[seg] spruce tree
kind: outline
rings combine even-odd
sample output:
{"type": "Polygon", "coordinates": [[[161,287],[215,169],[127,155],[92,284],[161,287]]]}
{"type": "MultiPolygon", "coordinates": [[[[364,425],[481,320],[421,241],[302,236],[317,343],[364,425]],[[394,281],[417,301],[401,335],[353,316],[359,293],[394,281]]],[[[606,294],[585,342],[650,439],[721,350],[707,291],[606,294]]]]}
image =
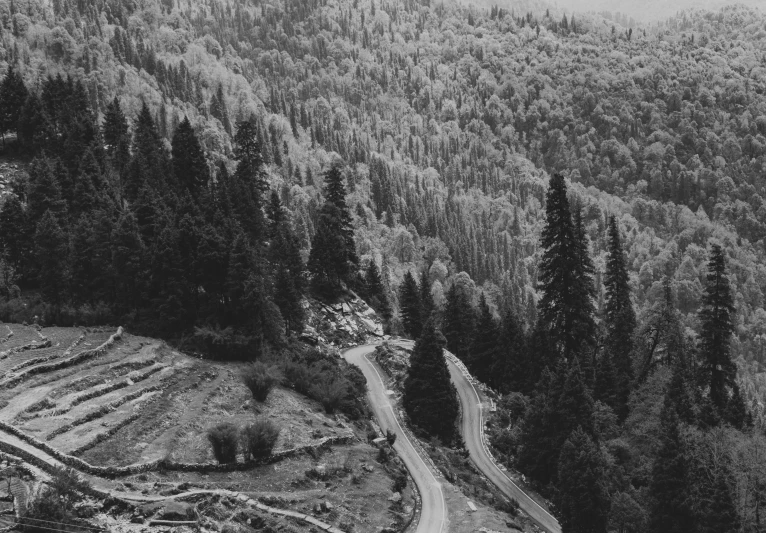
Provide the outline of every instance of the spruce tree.
{"type": "Polygon", "coordinates": [[[229,197],[239,219],[247,231],[253,243],[261,243],[265,236],[263,209],[265,202],[264,196],[269,189],[258,137],[258,126],[254,118],[238,123],[234,141],[237,167],[228,185],[229,197]]]}
{"type": "Polygon", "coordinates": [[[734,309],[729,280],[726,271],[724,255],[720,245],[712,244],[708,266],[707,283],[702,300],[703,305],[699,313],[700,323],[700,351],[703,363],[703,371],[709,390],[709,397],[721,417],[725,414],[731,392],[736,384],[736,367],[731,357],[730,342],[734,329],[733,317],[734,309]]]}
{"type": "Polygon", "coordinates": [[[122,214],[111,235],[112,249],[112,265],[115,277],[115,299],[118,309],[123,312],[135,310],[141,301],[141,278],[144,273],[144,244],[141,239],[137,222],[133,214],[129,211],[122,214]]]}
{"type": "Polygon", "coordinates": [[[630,297],[629,279],[626,261],[615,217],[610,216],[608,228],[608,248],[605,281],[605,295],[606,357],[612,360],[616,378],[615,389],[614,408],[619,420],[624,420],[628,413],[628,402],[633,376],[632,362],[631,358],[632,352],[633,335],[636,325],[636,317],[630,297]]]}
{"type": "Polygon", "coordinates": [[[422,308],[418,286],[411,272],[407,270],[399,290],[399,296],[403,327],[412,338],[416,339],[420,336],[422,328],[422,308]]]}
{"type": "Polygon", "coordinates": [[[0,208],[0,247],[3,252],[3,256],[18,272],[29,258],[29,245],[30,235],[27,216],[20,200],[17,195],[10,195],[4,202],[0,208]]]}
{"type": "Polygon", "coordinates": [[[651,497],[650,520],[649,529],[650,533],[691,533],[696,531],[693,514],[688,500],[689,474],[684,444],[680,432],[678,415],[667,397],[661,416],[661,444],[653,466],[649,493],[651,497]]]}
{"type": "Polygon", "coordinates": [[[493,377],[489,380],[491,385],[504,393],[513,392],[528,392],[527,383],[529,371],[526,337],[521,324],[513,310],[509,309],[504,316],[500,331],[498,346],[498,354],[491,371],[493,377]]]}
{"type": "Polygon", "coordinates": [[[342,233],[346,243],[346,247],[347,259],[353,268],[358,268],[359,262],[356,249],[352,219],[346,200],[346,188],[344,184],[344,179],[339,165],[335,162],[326,173],[324,177],[324,193],[325,201],[331,203],[337,207],[341,218],[342,233]]]}
{"type": "Polygon", "coordinates": [[[410,368],[404,383],[403,405],[413,425],[419,428],[429,435],[440,439],[445,443],[450,443],[455,435],[455,424],[459,409],[456,393],[451,381],[443,350],[446,341],[443,336],[436,328],[433,319],[429,319],[423,327],[422,333],[416,342],[410,360],[410,368]]]}
{"type": "Polygon", "coordinates": [[[12,65],[9,66],[5,77],[0,85],[0,132],[3,138],[3,143],[5,143],[5,132],[18,132],[19,119],[22,109],[28,96],[28,92],[24,83],[18,72],[14,70],[12,65]]]}
{"type": "Polygon", "coordinates": [[[387,322],[391,317],[391,305],[387,296],[380,271],[375,260],[371,258],[368,263],[365,273],[364,280],[364,291],[369,305],[379,313],[387,322]]]}
{"type": "Polygon", "coordinates": [[[195,133],[187,117],[186,116],[175,131],[172,141],[172,156],[173,170],[175,174],[175,182],[189,191],[194,198],[198,198],[207,185],[209,178],[207,163],[202,149],[195,133]]]}
{"type": "Polygon", "coordinates": [[[543,252],[539,269],[539,281],[543,295],[539,303],[540,320],[547,328],[561,356],[568,359],[575,355],[582,355],[594,345],[595,325],[593,317],[594,308],[592,298],[593,293],[592,266],[588,258],[587,245],[581,226],[576,228],[572,217],[564,177],[555,173],[551,178],[546,200],[546,219],[541,238],[543,252]]]}
{"type": "Polygon", "coordinates": [[[67,263],[69,246],[68,237],[62,229],[54,213],[48,209],[37,224],[34,241],[35,245],[35,257],[38,270],[38,279],[42,295],[45,301],[55,305],[60,305],[64,300],[68,266],[67,263]]]}
{"type": "Polygon", "coordinates": [[[325,176],[325,201],[320,212],[312,245],[308,265],[315,288],[323,295],[331,298],[339,296],[344,286],[349,287],[356,281],[358,266],[358,259],[351,216],[345,201],[346,194],[342,175],[337,165],[333,165],[325,176]]]}
{"type": "Polygon", "coordinates": [[[498,343],[499,327],[486,301],[483,291],[479,300],[478,317],[472,341],[470,355],[467,366],[473,375],[482,382],[497,388],[498,381],[495,377],[493,370],[499,357],[499,347],[498,343]]]}
{"type": "Polygon", "coordinates": [[[344,284],[351,276],[351,270],[346,251],[346,241],[342,232],[342,221],[339,210],[335,205],[329,202],[325,202],[316,225],[307,266],[314,288],[319,294],[329,298],[337,297],[342,293],[344,284]]]}
{"type": "Polygon", "coordinates": [[[420,300],[422,308],[422,320],[424,324],[430,317],[435,308],[435,304],[431,292],[432,286],[427,269],[425,269],[421,274],[420,282],[419,286],[420,300]]]}
{"type": "Polygon", "coordinates": [[[302,304],[304,289],[304,266],[298,242],[286,213],[276,192],[272,190],[271,199],[268,210],[271,238],[269,248],[269,253],[275,282],[274,293],[274,302],[279,308],[287,330],[298,333],[303,330],[305,314],[302,304]]]}
{"type": "Polygon", "coordinates": [[[583,429],[578,427],[570,435],[562,446],[558,461],[557,506],[563,533],[606,533],[610,504],[609,494],[607,488],[607,465],[599,447],[583,429]]]}
{"type": "Polygon", "coordinates": [[[104,120],[102,136],[108,152],[113,155],[120,142],[128,136],[128,125],[127,120],[121,109],[118,98],[116,96],[113,101],[107,104],[104,120]]]}
{"type": "Polygon", "coordinates": [[[448,350],[455,355],[465,363],[470,358],[470,345],[473,334],[475,315],[474,310],[464,289],[453,283],[448,290],[446,297],[446,305],[443,322],[443,328],[446,333],[448,350]]]}

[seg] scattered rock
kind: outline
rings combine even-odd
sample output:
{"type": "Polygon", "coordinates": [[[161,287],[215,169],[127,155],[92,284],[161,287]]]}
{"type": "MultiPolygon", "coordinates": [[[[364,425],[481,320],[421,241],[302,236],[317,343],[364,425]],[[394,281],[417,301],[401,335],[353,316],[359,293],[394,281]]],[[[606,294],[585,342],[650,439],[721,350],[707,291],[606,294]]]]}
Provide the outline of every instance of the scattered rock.
{"type": "Polygon", "coordinates": [[[370,465],[364,465],[362,468],[366,471],[370,473],[371,473],[374,471],[374,467],[373,467],[370,465]]]}
{"type": "Polygon", "coordinates": [[[193,509],[190,504],[182,502],[171,501],[166,503],[165,506],[158,515],[158,519],[163,520],[173,520],[177,521],[194,520],[194,514],[193,509]]]}

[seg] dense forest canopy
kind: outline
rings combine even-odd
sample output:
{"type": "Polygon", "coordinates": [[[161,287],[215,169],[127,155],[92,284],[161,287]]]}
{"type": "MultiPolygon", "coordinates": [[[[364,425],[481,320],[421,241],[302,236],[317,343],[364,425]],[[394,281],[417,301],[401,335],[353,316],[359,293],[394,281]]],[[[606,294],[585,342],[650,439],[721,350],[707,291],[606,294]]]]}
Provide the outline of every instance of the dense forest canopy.
{"type": "MultiPolygon", "coordinates": [[[[40,91],[49,76],[72,76],[97,124],[102,124],[115,98],[134,131],[144,104],[166,149],[185,117],[194,131],[213,177],[224,166],[234,169],[236,122],[255,117],[268,182],[287,207],[305,261],[322,201],[322,175],[336,156],[342,158],[361,263],[375,258],[392,298],[405,270],[430,270],[436,300],[442,303],[452,281],[470,284],[475,304],[483,287],[494,309],[513,307],[529,327],[536,313],[538,245],[547,172],[559,171],[571,181],[592,246],[597,280],[603,287],[607,217],[614,214],[625,237],[633,293],[641,318],[662,298],[662,279],[668,272],[685,328],[696,332],[708,238],[720,240],[730,261],[737,313],[734,351],[742,366],[764,360],[765,311],[763,171],[766,116],[762,15],[739,6],[715,12],[685,11],[658,27],[628,28],[597,15],[567,15],[557,11],[521,12],[498,7],[487,10],[413,2],[238,2],[142,3],[2,2],[0,8],[4,62],[15,67],[29,89],[40,91]]],[[[751,397],[764,385],[755,380],[746,386],[751,397]]]]}
{"type": "MultiPolygon", "coordinates": [[[[646,27],[623,13],[578,14],[528,3],[479,7],[420,0],[81,0],[0,0],[0,124],[5,154],[22,163],[28,175],[15,179],[0,209],[0,318],[63,324],[117,322],[218,357],[256,358],[303,331],[305,294],[336,299],[350,288],[372,303],[392,332],[420,337],[407,402],[415,423],[448,442],[454,432],[432,413],[428,376],[438,374],[444,399],[452,394],[438,351],[444,343],[482,380],[501,392],[504,423],[491,437],[495,448],[556,502],[566,528],[577,530],[661,531],[668,518],[680,519],[677,531],[758,531],[766,495],[762,434],[766,380],[766,16],[745,6],[683,11],[646,27]]],[[[453,403],[444,401],[445,416],[454,417],[453,403]]]]}

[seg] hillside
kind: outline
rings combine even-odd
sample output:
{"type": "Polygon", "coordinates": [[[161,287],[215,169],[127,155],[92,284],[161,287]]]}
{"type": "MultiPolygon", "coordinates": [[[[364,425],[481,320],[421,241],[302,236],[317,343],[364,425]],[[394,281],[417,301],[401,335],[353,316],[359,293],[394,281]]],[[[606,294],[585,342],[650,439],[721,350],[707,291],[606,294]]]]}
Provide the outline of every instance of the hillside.
{"type": "MultiPolygon", "coordinates": [[[[85,461],[76,468],[97,490],[114,490],[119,501],[122,495],[134,504],[96,513],[95,524],[131,532],[131,522],[141,525],[153,518],[178,516],[191,511],[190,504],[163,501],[170,495],[198,491],[190,498],[202,512],[202,525],[219,529],[228,523],[239,524],[248,519],[277,527],[281,524],[275,516],[236,508],[228,520],[219,513],[232,505],[223,501],[214,491],[232,490],[269,504],[307,513],[329,523],[353,530],[380,529],[411,520],[416,503],[411,488],[404,488],[398,499],[392,498],[393,478],[403,471],[396,458],[381,464],[378,449],[367,442],[375,428],[355,414],[328,414],[320,403],[296,391],[288,381],[273,388],[264,402],[255,401],[240,377],[246,365],[216,363],[181,354],[160,341],[111,329],[41,328],[17,324],[2,324],[4,339],[0,356],[4,375],[0,390],[0,417],[3,451],[16,456],[15,430],[43,444],[34,444],[35,454],[47,446],[59,453],[85,461]],[[221,421],[230,421],[240,427],[259,419],[267,419],[279,426],[279,436],[267,462],[248,464],[241,454],[233,468],[218,468],[206,432],[221,421]],[[126,470],[116,477],[97,473],[110,467],[126,470]]],[[[345,325],[343,332],[356,334],[357,328],[345,325]]],[[[29,490],[33,490],[33,481],[22,478],[29,490]]]]}
{"type": "MultiPolygon", "coordinates": [[[[428,317],[444,332],[449,347],[506,401],[494,425],[493,444],[510,467],[521,469],[546,496],[589,493],[557,474],[559,455],[571,435],[597,466],[601,528],[644,531],[649,515],[663,522],[656,494],[665,446],[684,450],[685,484],[694,488],[687,524],[713,524],[707,501],[713,499],[731,514],[730,527],[757,528],[763,473],[751,467],[760,445],[766,398],[766,265],[766,136],[765,17],[743,4],[710,11],[687,9],[647,26],[616,13],[582,14],[528,1],[509,8],[409,0],[97,1],[0,1],[0,68],[5,69],[0,110],[5,155],[16,173],[4,179],[0,218],[0,319],[13,323],[90,327],[112,322],[235,370],[242,360],[292,357],[318,342],[348,343],[359,337],[344,330],[355,290],[385,319],[384,332],[416,337],[428,317]],[[551,196],[557,189],[563,231],[578,248],[569,270],[584,274],[562,285],[580,290],[584,342],[571,342],[568,322],[553,323],[560,304],[551,294],[551,196]],[[625,251],[621,304],[630,309],[630,329],[614,344],[609,271],[625,251]],[[718,330],[710,330],[711,276],[723,283],[716,310],[728,310],[718,330]],[[328,305],[339,327],[333,333],[310,309],[328,305]],[[559,412],[569,409],[583,427],[560,425],[559,412]],[[619,381],[621,400],[599,394],[619,381]],[[545,432],[559,426],[571,430],[552,439],[545,432]],[[306,295],[328,302],[305,307],[306,295]],[[727,461],[717,462],[717,445],[726,450],[727,461]]],[[[187,357],[145,367],[158,370],[129,389],[155,397],[160,391],[144,391],[187,357]]],[[[69,419],[59,418],[55,441],[71,447],[69,419]]],[[[186,435],[191,456],[202,459],[199,435],[186,435]]],[[[341,376],[352,387],[355,377],[332,375],[319,382],[327,393],[341,376]]],[[[12,417],[35,431],[39,419],[19,413],[12,417]]],[[[85,454],[104,458],[97,445],[85,454]]],[[[57,391],[68,403],[73,392],[57,391]]]]}

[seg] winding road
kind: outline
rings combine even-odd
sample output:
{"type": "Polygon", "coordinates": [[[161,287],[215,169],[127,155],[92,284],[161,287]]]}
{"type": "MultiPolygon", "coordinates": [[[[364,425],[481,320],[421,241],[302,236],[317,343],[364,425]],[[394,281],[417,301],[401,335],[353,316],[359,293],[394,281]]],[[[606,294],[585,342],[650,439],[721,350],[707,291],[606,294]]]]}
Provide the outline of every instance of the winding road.
{"type": "MultiPolygon", "coordinates": [[[[367,358],[367,354],[373,351],[376,345],[365,345],[350,349],[344,353],[345,359],[361,369],[367,381],[371,406],[380,426],[384,431],[388,429],[397,434],[395,448],[413,477],[422,497],[422,510],[416,533],[443,533],[447,531],[448,514],[441,486],[430,469],[406,435],[400,425],[385,389],[385,382],[373,363],[367,358]]],[[[483,427],[484,423],[481,399],[465,370],[460,368],[453,358],[447,356],[448,366],[461,403],[463,438],[472,460],[479,470],[507,496],[516,499],[520,507],[542,528],[550,533],[561,533],[561,528],[556,519],[512,481],[506,473],[500,469],[490,455],[484,441],[483,427]]],[[[411,347],[411,340],[396,343],[411,347]]]]}
{"type": "Polygon", "coordinates": [[[386,390],[384,380],[372,362],[367,358],[367,354],[373,351],[376,345],[364,345],[347,350],[343,357],[350,363],[359,367],[366,378],[371,407],[380,427],[384,431],[389,430],[397,435],[394,448],[402,459],[410,473],[420,493],[422,501],[420,518],[415,533],[445,533],[447,529],[447,509],[441,485],[404,431],[399,422],[386,390]]]}

